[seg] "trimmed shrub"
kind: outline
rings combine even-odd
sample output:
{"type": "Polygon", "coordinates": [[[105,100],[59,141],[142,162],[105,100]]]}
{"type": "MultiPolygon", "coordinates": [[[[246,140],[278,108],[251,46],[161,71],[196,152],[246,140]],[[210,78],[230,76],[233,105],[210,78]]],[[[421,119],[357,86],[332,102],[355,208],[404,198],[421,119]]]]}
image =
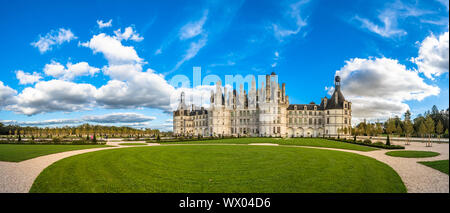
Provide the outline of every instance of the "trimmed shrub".
{"type": "Polygon", "coordinates": [[[52,142],[55,144],[61,143],[62,142],[61,138],[57,137],[56,137],[52,139],[52,142]]]}
{"type": "Polygon", "coordinates": [[[367,144],[371,144],[373,142],[369,139],[365,139],[363,143],[367,144]]]}

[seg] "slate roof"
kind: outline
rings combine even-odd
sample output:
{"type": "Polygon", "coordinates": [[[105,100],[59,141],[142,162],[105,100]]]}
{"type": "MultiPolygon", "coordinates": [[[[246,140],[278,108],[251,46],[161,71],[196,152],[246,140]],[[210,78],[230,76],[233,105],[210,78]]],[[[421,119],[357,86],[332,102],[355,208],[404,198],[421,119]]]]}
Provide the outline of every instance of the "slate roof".
{"type": "Polygon", "coordinates": [[[307,110],[314,110],[314,106],[317,106],[317,110],[323,110],[323,106],[322,106],[315,104],[290,104],[288,108],[286,109],[289,110],[294,110],[294,106],[297,106],[297,110],[303,110],[305,105],[307,108],[307,110]]]}
{"type": "Polygon", "coordinates": [[[345,99],[343,95],[339,89],[335,90],[331,98],[329,100],[328,98],[326,109],[343,109],[344,107],[344,103],[345,99]],[[336,98],[337,96],[337,100],[336,102],[336,98]]]}

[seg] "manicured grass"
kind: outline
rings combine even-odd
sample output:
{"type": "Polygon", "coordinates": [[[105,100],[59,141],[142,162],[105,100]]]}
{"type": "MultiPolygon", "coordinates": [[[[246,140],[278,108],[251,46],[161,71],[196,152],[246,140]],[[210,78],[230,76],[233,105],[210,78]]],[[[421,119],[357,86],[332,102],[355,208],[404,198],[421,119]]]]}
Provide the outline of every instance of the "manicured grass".
{"type": "Polygon", "coordinates": [[[341,142],[334,141],[320,138],[291,138],[287,139],[277,138],[234,138],[232,139],[225,139],[211,140],[195,141],[173,142],[167,142],[167,144],[239,144],[262,143],[273,143],[283,145],[309,146],[318,147],[323,147],[344,149],[362,151],[370,151],[377,150],[377,148],[370,147],[353,144],[341,142]]]}
{"type": "Polygon", "coordinates": [[[145,143],[119,143],[119,145],[131,146],[138,145],[148,145],[145,143]]]}
{"type": "Polygon", "coordinates": [[[417,162],[427,166],[435,169],[447,174],[449,174],[449,160],[440,160],[436,161],[420,162],[417,162]]]}
{"type": "Polygon", "coordinates": [[[35,181],[30,192],[55,192],[68,193],[87,192],[104,193],[123,192],[198,193],[202,192],[215,193],[270,193],[274,192],[295,193],[308,193],[373,192],[394,193],[406,192],[406,188],[397,173],[389,166],[372,158],[346,152],[305,148],[265,146],[234,146],[230,145],[198,146],[186,146],[134,147],[110,150],[104,150],[73,156],[59,161],[46,168],[35,181]]]}
{"type": "Polygon", "coordinates": [[[412,158],[422,158],[438,156],[440,154],[436,152],[426,151],[391,151],[384,154],[395,157],[412,158]]]}
{"type": "Polygon", "coordinates": [[[106,145],[31,145],[9,144],[0,144],[0,161],[18,162],[40,156],[56,153],[75,150],[94,148],[105,147],[109,147],[106,145]]]}

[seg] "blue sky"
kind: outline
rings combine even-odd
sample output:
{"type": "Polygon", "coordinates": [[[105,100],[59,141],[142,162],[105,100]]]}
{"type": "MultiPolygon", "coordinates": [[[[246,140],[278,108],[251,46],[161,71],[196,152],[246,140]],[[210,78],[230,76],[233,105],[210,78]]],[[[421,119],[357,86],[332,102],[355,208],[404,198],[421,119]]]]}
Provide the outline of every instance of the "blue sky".
{"type": "Polygon", "coordinates": [[[291,103],[318,102],[332,90],[334,76],[338,73],[342,78],[344,96],[354,103],[354,122],[364,119],[379,120],[398,115],[409,109],[416,115],[437,105],[439,109],[449,108],[448,1],[437,0],[397,1],[364,0],[237,1],[28,1],[8,1],[0,0],[1,47],[0,58],[0,122],[39,125],[62,125],[89,122],[97,124],[111,124],[164,129],[170,129],[169,103],[168,96],[179,91],[168,83],[174,75],[185,75],[192,79],[192,67],[202,67],[202,76],[215,74],[224,79],[225,75],[263,75],[275,71],[279,76],[279,82],[285,82],[291,103]]]}

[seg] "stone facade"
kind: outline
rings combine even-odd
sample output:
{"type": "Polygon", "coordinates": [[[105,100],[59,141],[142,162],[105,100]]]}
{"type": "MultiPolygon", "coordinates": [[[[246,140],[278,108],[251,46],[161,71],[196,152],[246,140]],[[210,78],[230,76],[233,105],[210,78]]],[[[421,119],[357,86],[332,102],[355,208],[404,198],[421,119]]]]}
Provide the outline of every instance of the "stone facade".
{"type": "Polygon", "coordinates": [[[176,136],[243,136],[272,137],[311,137],[333,136],[350,134],[351,124],[351,103],[345,99],[340,90],[340,80],[339,76],[335,76],[335,90],[331,98],[323,97],[319,106],[313,102],[306,104],[290,104],[288,95],[286,97],[286,87],[284,82],[281,86],[275,81],[277,77],[274,72],[270,75],[266,75],[266,81],[265,85],[262,84],[260,89],[256,89],[255,80],[252,81],[251,87],[249,93],[244,90],[242,84],[238,94],[236,90],[228,91],[225,86],[222,92],[221,81],[217,82],[215,92],[211,91],[210,106],[207,110],[203,107],[199,108],[193,105],[189,106],[185,104],[184,92],[181,95],[180,103],[176,111],[173,112],[173,131],[176,136]]]}

